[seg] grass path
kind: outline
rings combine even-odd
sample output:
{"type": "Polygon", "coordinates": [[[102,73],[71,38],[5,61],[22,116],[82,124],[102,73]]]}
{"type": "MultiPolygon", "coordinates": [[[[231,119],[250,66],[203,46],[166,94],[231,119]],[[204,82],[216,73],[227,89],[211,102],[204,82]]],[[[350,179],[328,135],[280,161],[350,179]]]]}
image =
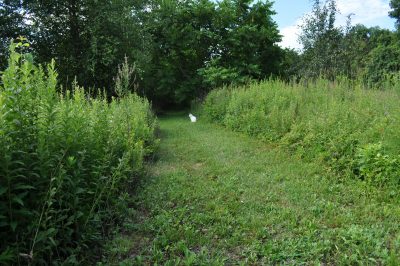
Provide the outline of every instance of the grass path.
{"type": "Polygon", "coordinates": [[[398,196],[389,196],[387,191],[375,191],[358,181],[340,182],[334,178],[324,175],[320,166],[304,162],[289,155],[278,148],[203,122],[190,123],[186,115],[172,115],[160,119],[161,143],[156,162],[148,166],[149,175],[138,190],[131,219],[124,228],[125,233],[116,238],[110,245],[109,263],[133,264],[190,265],[308,264],[377,264],[400,265],[400,205],[398,196]]]}

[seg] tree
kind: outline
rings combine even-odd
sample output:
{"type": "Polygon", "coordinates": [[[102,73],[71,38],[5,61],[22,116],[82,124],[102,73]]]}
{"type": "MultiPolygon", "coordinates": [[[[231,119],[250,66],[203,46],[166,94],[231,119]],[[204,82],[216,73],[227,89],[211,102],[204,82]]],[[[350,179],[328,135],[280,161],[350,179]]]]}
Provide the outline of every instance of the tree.
{"type": "Polygon", "coordinates": [[[250,0],[226,0],[219,3],[217,10],[217,16],[215,20],[215,29],[217,40],[212,50],[210,61],[206,62],[206,66],[199,70],[207,86],[220,86],[224,84],[240,84],[252,79],[260,80],[268,77],[272,75],[278,75],[280,71],[280,64],[283,57],[283,51],[276,45],[281,39],[277,25],[271,17],[275,14],[272,8],[272,3],[268,1],[254,3],[250,0]]]}
{"type": "Polygon", "coordinates": [[[87,81],[89,86],[111,88],[113,87],[113,78],[116,74],[116,70],[119,64],[123,63],[124,58],[127,57],[131,65],[135,65],[135,72],[139,81],[143,74],[144,69],[149,65],[151,57],[150,51],[151,39],[150,33],[145,31],[143,13],[145,12],[147,1],[133,0],[105,1],[95,1],[91,0],[90,6],[86,22],[85,31],[87,35],[88,43],[88,49],[85,54],[84,58],[87,81]]]}
{"type": "Polygon", "coordinates": [[[201,77],[196,73],[210,57],[210,47],[214,47],[215,33],[213,27],[213,20],[215,16],[215,3],[207,0],[193,0],[187,1],[165,0],[163,1],[155,1],[152,3],[151,10],[147,15],[145,21],[146,30],[151,34],[152,38],[150,50],[151,56],[151,61],[148,67],[144,71],[144,79],[142,83],[146,90],[146,95],[157,105],[165,107],[174,105],[177,106],[187,105],[195,96],[201,93],[202,89],[201,77]]]}
{"type": "Polygon", "coordinates": [[[299,40],[303,46],[302,67],[302,76],[315,77],[321,75],[331,78],[333,78],[347,68],[344,66],[345,62],[343,55],[345,43],[343,42],[345,33],[344,33],[343,29],[335,26],[336,17],[338,13],[338,11],[335,0],[328,0],[322,3],[319,0],[315,0],[311,14],[304,18],[304,22],[302,28],[302,32],[299,38],[299,40]]]}
{"type": "Polygon", "coordinates": [[[374,46],[366,57],[365,76],[366,80],[374,85],[380,86],[382,82],[386,80],[391,78],[391,76],[400,74],[400,43],[399,36],[393,32],[386,30],[379,30],[375,35],[371,41],[374,43],[374,46]]]}
{"type": "Polygon", "coordinates": [[[279,68],[280,71],[279,76],[282,79],[287,81],[299,78],[299,75],[301,67],[302,67],[300,63],[301,61],[301,56],[296,50],[287,48],[283,50],[283,58],[281,61],[279,68]]]}
{"type": "Polygon", "coordinates": [[[0,59],[0,71],[6,68],[8,53],[8,48],[10,44],[11,39],[15,39],[19,36],[26,36],[29,32],[25,24],[25,12],[23,8],[22,2],[19,0],[5,0],[0,2],[0,59]]]}
{"type": "Polygon", "coordinates": [[[138,61],[137,68],[145,64],[146,58],[146,36],[140,24],[140,14],[144,7],[145,1],[124,0],[116,1],[74,0],[63,1],[47,0],[40,1],[32,0],[26,0],[25,7],[31,13],[32,33],[32,40],[38,62],[47,62],[55,57],[59,70],[61,84],[67,87],[76,77],[79,84],[89,87],[96,87],[107,88],[110,96],[112,94],[113,80],[118,64],[122,63],[125,55],[132,61],[138,61]]]}
{"type": "MultiPolygon", "coordinates": [[[[396,34],[389,30],[376,27],[371,27],[369,28],[363,25],[358,24],[358,25],[353,26],[345,36],[345,41],[348,42],[348,46],[345,52],[350,65],[349,77],[354,78],[363,76],[371,81],[370,77],[375,75],[374,81],[379,74],[375,73],[376,67],[372,65],[378,62],[376,59],[371,59],[371,57],[376,57],[377,53],[373,51],[380,46],[390,46],[396,43],[396,34]]],[[[387,62],[398,59],[393,58],[387,62]]],[[[383,62],[379,62],[381,67],[383,62]]],[[[379,54],[383,51],[381,48],[379,54]]]]}
{"type": "Polygon", "coordinates": [[[281,70],[284,53],[277,45],[281,38],[276,24],[272,18],[273,13],[271,1],[235,0],[224,0],[220,2],[208,0],[120,0],[116,1],[76,0],[59,1],[55,0],[7,0],[2,6],[0,23],[4,31],[9,30],[5,36],[16,37],[14,33],[24,31],[28,34],[36,61],[40,63],[48,62],[54,58],[58,67],[60,84],[65,88],[70,86],[71,82],[76,79],[78,84],[93,88],[106,88],[109,96],[115,95],[113,77],[125,57],[129,59],[128,63],[135,66],[135,72],[137,76],[138,92],[149,97],[155,105],[173,106],[188,105],[193,98],[203,95],[212,87],[230,83],[241,84],[250,79],[258,80],[282,74],[281,70]],[[24,20],[23,14],[28,14],[24,20]]]}
{"type": "Polygon", "coordinates": [[[49,62],[52,58],[56,59],[60,74],[62,84],[66,85],[72,81],[77,77],[79,82],[84,83],[82,79],[84,76],[84,64],[83,60],[84,56],[84,52],[89,47],[85,33],[85,19],[87,18],[88,6],[88,1],[69,0],[65,1],[44,0],[42,1],[28,0],[24,2],[24,8],[30,13],[32,37],[31,38],[32,46],[35,50],[35,54],[39,62],[49,62]]]}
{"type": "Polygon", "coordinates": [[[400,28],[400,0],[391,0],[390,3],[390,7],[393,9],[389,12],[389,16],[396,19],[396,25],[399,30],[400,28]]]}

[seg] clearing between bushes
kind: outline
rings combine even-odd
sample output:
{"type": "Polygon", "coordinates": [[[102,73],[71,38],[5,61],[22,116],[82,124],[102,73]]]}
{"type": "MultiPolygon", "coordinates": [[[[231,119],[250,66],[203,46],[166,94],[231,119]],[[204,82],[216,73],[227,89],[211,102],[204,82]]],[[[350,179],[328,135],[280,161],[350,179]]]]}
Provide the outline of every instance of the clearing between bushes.
{"type": "Polygon", "coordinates": [[[192,124],[184,114],[174,114],[160,118],[161,142],[157,160],[148,166],[148,177],[144,179],[135,197],[129,220],[124,226],[122,234],[109,243],[106,264],[139,265],[144,264],[183,265],[316,264],[377,264],[398,265],[400,261],[400,210],[399,197],[392,191],[386,191],[356,179],[339,179],[326,172],[321,164],[292,155],[281,148],[203,121],[192,124]]]}

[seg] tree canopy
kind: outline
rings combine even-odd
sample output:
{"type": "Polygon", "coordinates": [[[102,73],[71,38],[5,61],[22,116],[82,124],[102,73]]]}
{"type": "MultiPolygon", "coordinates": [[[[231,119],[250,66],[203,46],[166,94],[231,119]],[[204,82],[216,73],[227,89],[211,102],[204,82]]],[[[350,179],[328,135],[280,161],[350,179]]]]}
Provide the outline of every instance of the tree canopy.
{"type": "MultiPolygon", "coordinates": [[[[323,1],[315,0],[312,12],[304,18],[304,22],[299,40],[303,46],[303,52],[300,57],[300,63],[297,70],[297,75],[304,77],[313,78],[321,75],[330,79],[334,79],[340,76],[345,76],[351,78],[362,78],[365,82],[379,87],[379,83],[383,80],[392,75],[396,75],[399,71],[400,56],[399,35],[395,32],[377,27],[367,27],[361,24],[351,25],[351,15],[348,16],[348,20],[346,26],[336,26],[336,18],[339,11],[337,7],[336,0],[329,0],[323,1]]],[[[389,14],[394,17],[396,13],[396,1],[392,1],[391,6],[395,9],[389,14]]]]}
{"type": "MultiPolygon", "coordinates": [[[[61,1],[51,0],[7,0],[0,3],[0,69],[6,68],[7,48],[12,38],[25,35],[31,43],[30,50],[38,63],[46,63],[55,58],[61,87],[65,90],[75,80],[84,87],[106,89],[108,97],[115,96],[115,78],[119,66],[126,60],[126,64],[134,66],[137,92],[149,98],[155,105],[163,108],[187,106],[195,98],[204,96],[210,89],[231,84],[243,84],[250,81],[276,77],[286,79],[299,78],[314,78],[321,75],[333,79],[340,74],[354,79],[361,77],[370,82],[379,82],[383,74],[398,73],[399,33],[374,27],[369,28],[362,25],[352,25],[350,15],[346,26],[337,26],[336,18],[339,11],[335,0],[314,0],[312,12],[305,17],[299,41],[303,46],[302,51],[283,49],[278,45],[282,38],[274,19],[273,1],[233,0],[212,1],[208,0],[120,0],[116,1],[74,0],[61,1]]],[[[392,9],[389,14],[399,27],[399,0],[393,0],[389,3],[392,9]]]]}
{"type": "Polygon", "coordinates": [[[400,0],[391,0],[390,2],[390,6],[392,9],[389,13],[389,14],[391,17],[396,19],[396,24],[399,29],[400,25],[400,0]]]}
{"type": "MultiPolygon", "coordinates": [[[[193,98],[204,94],[210,86],[218,86],[230,83],[241,83],[249,79],[261,79],[278,74],[283,51],[276,44],[281,40],[277,25],[273,20],[272,3],[268,1],[256,2],[249,0],[225,0],[217,3],[209,0],[190,0],[186,1],[166,0],[127,0],[113,1],[77,0],[59,1],[51,0],[39,1],[27,0],[25,1],[8,1],[2,8],[2,34],[8,38],[2,42],[2,54],[5,54],[8,40],[19,35],[28,36],[37,62],[47,62],[55,57],[60,75],[61,84],[66,88],[76,78],[78,83],[87,87],[107,88],[109,95],[113,95],[112,89],[117,67],[127,57],[130,63],[134,64],[140,91],[159,105],[187,105],[193,98]],[[24,14],[28,14],[28,19],[23,19],[24,14]]],[[[2,69],[5,63],[3,59],[2,69]]]]}

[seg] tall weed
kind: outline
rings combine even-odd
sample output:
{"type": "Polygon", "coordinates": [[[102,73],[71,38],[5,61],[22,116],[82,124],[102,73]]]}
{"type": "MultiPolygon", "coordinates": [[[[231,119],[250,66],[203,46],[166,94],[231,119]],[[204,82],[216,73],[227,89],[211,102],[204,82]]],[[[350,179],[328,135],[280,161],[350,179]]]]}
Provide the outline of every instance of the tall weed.
{"type": "Polygon", "coordinates": [[[286,147],[291,151],[304,158],[322,163],[333,171],[343,174],[348,174],[379,183],[388,183],[388,179],[398,178],[398,158],[400,147],[400,139],[398,133],[400,129],[400,95],[397,90],[398,84],[385,90],[370,90],[364,89],[361,83],[340,78],[333,82],[321,79],[312,82],[288,83],[277,80],[269,80],[249,87],[228,90],[224,89],[210,93],[206,99],[203,108],[203,114],[210,120],[224,125],[233,130],[245,133],[269,141],[277,142],[286,147]],[[379,144],[382,149],[379,153],[370,156],[371,146],[379,144]],[[386,170],[377,170],[377,166],[386,170]]]}
{"type": "Polygon", "coordinates": [[[31,264],[35,265],[58,264],[78,264],[90,262],[99,252],[101,242],[114,224],[122,220],[126,206],[126,194],[134,185],[134,180],[142,174],[143,159],[155,149],[157,143],[153,133],[156,125],[156,121],[150,110],[149,102],[134,94],[127,94],[124,98],[108,101],[101,94],[95,99],[90,98],[83,89],[75,84],[73,90],[62,95],[57,92],[57,75],[54,62],[45,67],[35,66],[29,55],[17,52],[23,44],[11,44],[9,66],[2,74],[2,83],[0,90],[0,264],[31,264]]]}

